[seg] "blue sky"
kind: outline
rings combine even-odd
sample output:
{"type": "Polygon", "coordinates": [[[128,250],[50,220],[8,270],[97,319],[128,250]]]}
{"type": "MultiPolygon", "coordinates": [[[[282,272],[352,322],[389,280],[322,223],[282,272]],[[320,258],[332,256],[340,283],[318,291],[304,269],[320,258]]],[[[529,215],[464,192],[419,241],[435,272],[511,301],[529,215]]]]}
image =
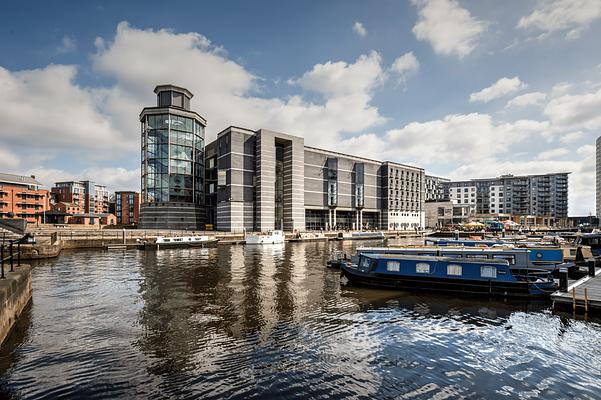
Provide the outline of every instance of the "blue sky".
{"type": "Polygon", "coordinates": [[[544,0],[514,1],[415,0],[411,1],[213,2],[52,2],[4,4],[0,41],[0,87],[9,106],[0,111],[4,126],[0,133],[0,171],[34,174],[47,185],[58,179],[87,178],[106,183],[113,189],[139,189],[139,110],[154,103],[154,84],[170,82],[189,88],[195,95],[191,106],[208,120],[207,139],[231,124],[255,129],[266,128],[303,136],[308,145],[422,166],[430,173],[460,179],[513,174],[570,171],[570,215],[594,214],[594,141],[601,130],[601,0],[544,0]]]}

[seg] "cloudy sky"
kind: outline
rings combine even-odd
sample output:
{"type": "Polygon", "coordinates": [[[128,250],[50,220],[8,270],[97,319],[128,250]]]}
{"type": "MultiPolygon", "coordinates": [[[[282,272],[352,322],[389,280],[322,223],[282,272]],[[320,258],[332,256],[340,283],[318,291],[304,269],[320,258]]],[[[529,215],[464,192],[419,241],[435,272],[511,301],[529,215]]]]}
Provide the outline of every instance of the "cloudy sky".
{"type": "Polygon", "coordinates": [[[193,91],[192,108],[208,119],[207,140],[229,125],[276,130],[305,137],[307,145],[422,166],[431,174],[460,179],[516,174],[570,171],[570,215],[594,214],[594,141],[601,133],[601,0],[531,0],[495,1],[439,0],[383,1],[374,2],[348,1],[283,2],[279,1],[159,2],[72,2],[45,2],[4,5],[0,39],[0,121],[0,171],[35,175],[48,186],[58,179],[86,178],[108,184],[111,189],[139,189],[139,111],[155,104],[154,85],[173,82],[193,91]]]}

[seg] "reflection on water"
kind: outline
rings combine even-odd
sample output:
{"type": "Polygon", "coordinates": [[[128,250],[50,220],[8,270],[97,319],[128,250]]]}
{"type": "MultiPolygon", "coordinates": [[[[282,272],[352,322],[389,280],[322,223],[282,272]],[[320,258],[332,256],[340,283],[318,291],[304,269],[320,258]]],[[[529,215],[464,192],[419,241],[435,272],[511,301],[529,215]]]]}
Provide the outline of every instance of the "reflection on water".
{"type": "Polygon", "coordinates": [[[22,398],[65,397],[100,398],[246,398],[250,397],[411,398],[453,397],[596,398],[601,388],[601,326],[596,323],[568,320],[550,314],[548,303],[462,300],[454,297],[348,288],[340,289],[338,272],[324,268],[328,256],[336,248],[352,251],[357,242],[314,242],[267,246],[220,246],[213,248],[115,252],[64,252],[58,259],[42,262],[34,269],[34,303],[19,322],[20,337],[13,335],[0,351],[0,390],[5,396],[22,398]]]}

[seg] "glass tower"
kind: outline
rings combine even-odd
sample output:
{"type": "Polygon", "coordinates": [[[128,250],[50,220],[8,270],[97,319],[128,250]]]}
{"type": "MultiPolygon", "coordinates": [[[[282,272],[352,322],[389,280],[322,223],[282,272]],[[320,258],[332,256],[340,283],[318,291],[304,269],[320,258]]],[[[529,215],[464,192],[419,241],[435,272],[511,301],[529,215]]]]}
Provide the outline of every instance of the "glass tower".
{"type": "MultiPolygon", "coordinates": [[[[190,100],[193,95],[186,89],[171,85],[161,85],[154,88],[157,95],[157,107],[145,107],[140,116],[141,128],[141,182],[142,204],[155,206],[146,210],[162,211],[177,211],[181,215],[167,224],[168,215],[156,216],[152,221],[157,221],[162,217],[164,223],[148,224],[148,217],[143,225],[160,228],[196,228],[184,210],[173,210],[176,205],[180,207],[193,206],[200,208],[204,203],[204,153],[206,121],[198,114],[190,110],[190,100]],[[158,210],[159,205],[173,205],[172,209],[158,210]]],[[[195,213],[194,222],[199,226],[198,213],[195,213]]],[[[143,214],[140,219],[145,220],[143,214]]]]}

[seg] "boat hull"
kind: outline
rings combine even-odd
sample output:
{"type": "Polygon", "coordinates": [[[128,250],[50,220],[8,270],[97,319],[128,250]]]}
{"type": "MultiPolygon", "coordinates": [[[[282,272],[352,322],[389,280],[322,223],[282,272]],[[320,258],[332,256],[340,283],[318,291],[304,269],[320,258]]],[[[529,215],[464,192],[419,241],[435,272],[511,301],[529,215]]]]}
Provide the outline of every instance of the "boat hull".
{"type": "Polygon", "coordinates": [[[550,284],[544,283],[536,283],[520,281],[515,282],[487,280],[448,279],[433,277],[423,277],[383,274],[363,272],[347,265],[340,265],[341,275],[344,282],[346,278],[346,285],[353,286],[368,287],[393,290],[408,291],[424,291],[468,295],[474,295],[496,297],[539,298],[549,297],[553,290],[550,284]]]}

